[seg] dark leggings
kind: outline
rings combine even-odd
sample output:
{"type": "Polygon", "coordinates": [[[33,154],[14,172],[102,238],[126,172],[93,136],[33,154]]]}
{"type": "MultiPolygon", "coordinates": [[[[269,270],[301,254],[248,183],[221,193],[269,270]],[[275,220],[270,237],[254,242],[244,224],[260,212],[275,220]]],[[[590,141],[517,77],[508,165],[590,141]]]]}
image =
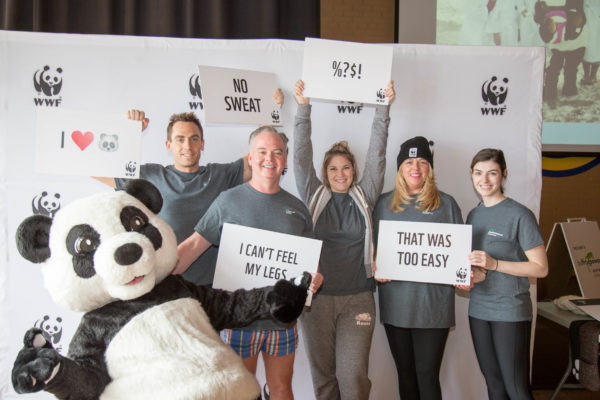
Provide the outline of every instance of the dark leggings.
{"type": "Polygon", "coordinates": [[[433,328],[429,329],[411,328],[402,328],[391,325],[385,324],[385,330],[392,355],[397,369],[399,389],[401,399],[422,400],[442,400],[439,374],[445,346],[449,330],[448,328],[433,328]]]}
{"type": "Polygon", "coordinates": [[[531,321],[510,322],[494,321],[487,321],[469,317],[471,333],[479,365],[487,384],[489,400],[503,399],[520,400],[524,399],[533,400],[532,394],[529,385],[529,354],[531,331],[531,321]]]}

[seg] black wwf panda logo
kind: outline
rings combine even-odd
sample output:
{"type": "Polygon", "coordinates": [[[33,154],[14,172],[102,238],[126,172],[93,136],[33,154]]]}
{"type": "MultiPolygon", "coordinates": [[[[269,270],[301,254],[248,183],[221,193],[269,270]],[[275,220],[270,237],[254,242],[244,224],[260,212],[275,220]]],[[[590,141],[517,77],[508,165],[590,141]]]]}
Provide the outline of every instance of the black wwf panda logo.
{"type": "Polygon", "coordinates": [[[385,101],[385,90],[382,88],[381,88],[377,91],[376,95],[377,99],[377,102],[382,103],[385,101]]]}
{"type": "Polygon", "coordinates": [[[42,334],[46,340],[54,345],[58,344],[62,336],[62,318],[59,317],[51,319],[47,314],[44,317],[35,322],[34,327],[42,330],[42,334]]]}
{"type": "Polygon", "coordinates": [[[271,114],[271,116],[274,123],[279,122],[280,116],[278,111],[277,110],[273,110],[271,114]]]}
{"type": "Polygon", "coordinates": [[[460,269],[456,271],[456,275],[459,279],[464,280],[466,278],[467,274],[467,270],[464,268],[460,268],[460,269]]]}
{"type": "Polygon", "coordinates": [[[509,81],[507,77],[500,80],[494,75],[490,80],[484,82],[482,86],[482,97],[485,102],[489,102],[493,105],[500,105],[504,103],[506,99],[508,92],[507,82],[509,81]]]}
{"type": "Polygon", "coordinates": [[[47,216],[53,218],[57,211],[60,209],[61,205],[60,199],[61,195],[59,193],[55,193],[51,195],[46,191],[43,191],[42,193],[35,196],[32,200],[32,210],[34,214],[47,216]]]}
{"type": "Polygon", "coordinates": [[[115,152],[118,148],[119,147],[118,140],[118,135],[114,134],[116,135],[107,134],[101,133],[103,134],[100,134],[99,142],[99,146],[100,150],[107,152],[115,152]]]}
{"type": "Polygon", "coordinates": [[[132,175],[134,174],[137,168],[137,163],[134,161],[130,161],[126,164],[125,169],[127,172],[128,173],[132,175]]]}
{"type": "Polygon", "coordinates": [[[202,99],[202,95],[201,88],[199,81],[199,76],[196,74],[194,74],[190,77],[189,82],[189,90],[192,96],[202,99]]]}
{"type": "Polygon", "coordinates": [[[42,70],[37,70],[34,74],[33,80],[35,90],[39,93],[43,93],[47,96],[51,96],[59,94],[62,86],[62,68],[56,68],[53,72],[47,64],[42,70]]]}

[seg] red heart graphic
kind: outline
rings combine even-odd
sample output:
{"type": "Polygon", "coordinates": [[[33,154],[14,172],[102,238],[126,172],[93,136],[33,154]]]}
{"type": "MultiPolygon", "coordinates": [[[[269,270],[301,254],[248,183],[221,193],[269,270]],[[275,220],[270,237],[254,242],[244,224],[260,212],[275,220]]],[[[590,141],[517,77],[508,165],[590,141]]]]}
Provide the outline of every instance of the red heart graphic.
{"type": "Polygon", "coordinates": [[[83,134],[79,131],[73,131],[71,135],[72,139],[77,146],[83,151],[87,146],[92,143],[94,137],[93,133],[88,131],[83,134]]]}

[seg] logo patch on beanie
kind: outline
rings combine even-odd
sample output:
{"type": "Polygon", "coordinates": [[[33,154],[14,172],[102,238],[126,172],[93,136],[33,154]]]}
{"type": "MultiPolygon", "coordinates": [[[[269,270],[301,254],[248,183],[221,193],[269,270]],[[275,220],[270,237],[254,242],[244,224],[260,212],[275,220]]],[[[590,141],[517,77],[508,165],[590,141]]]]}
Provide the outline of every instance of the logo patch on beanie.
{"type": "Polygon", "coordinates": [[[409,158],[413,158],[417,157],[417,147],[414,147],[409,149],[409,158]]]}

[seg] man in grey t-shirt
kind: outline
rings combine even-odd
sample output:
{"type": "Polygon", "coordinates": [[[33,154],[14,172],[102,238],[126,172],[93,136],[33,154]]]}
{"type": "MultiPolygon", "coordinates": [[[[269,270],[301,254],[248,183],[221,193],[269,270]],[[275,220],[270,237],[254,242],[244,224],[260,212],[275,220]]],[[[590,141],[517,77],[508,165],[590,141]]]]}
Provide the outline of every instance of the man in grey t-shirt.
{"type": "MultiPolygon", "coordinates": [[[[180,113],[171,116],[167,129],[167,139],[165,143],[167,150],[173,154],[173,164],[165,167],[159,164],[145,164],[141,166],[140,177],[153,183],[160,191],[164,201],[159,215],[174,229],[178,244],[194,232],[194,226],[221,192],[248,180],[252,174],[246,156],[232,163],[223,164],[211,163],[204,166],[199,165],[200,157],[205,145],[202,127],[197,117],[192,113],[180,113]]],[[[212,246],[190,266],[184,275],[186,279],[201,285],[212,285],[217,255],[216,247],[212,246]]],[[[137,110],[128,110],[128,118],[142,122],[142,130],[146,129],[149,121],[144,112],[137,110]]],[[[121,189],[128,180],[119,178],[95,178],[114,188],[121,189]]]]}
{"type": "MultiPolygon", "coordinates": [[[[252,176],[249,182],[222,193],[215,201],[196,226],[196,231],[178,246],[179,260],[173,273],[183,273],[196,258],[212,245],[219,244],[223,223],[231,223],[302,236],[312,234],[312,220],[304,204],[279,186],[280,178],[287,163],[286,137],[270,127],[261,127],[253,132],[250,137],[250,151],[248,155],[248,162],[252,170],[252,176]]],[[[295,325],[291,327],[274,326],[272,321],[261,321],[254,322],[247,330],[238,329],[225,331],[225,339],[242,358],[249,371],[255,374],[259,352],[263,353],[267,383],[272,399],[293,399],[291,386],[297,334],[295,325]]],[[[316,291],[322,282],[322,276],[314,273],[310,291],[316,291]]]]}

